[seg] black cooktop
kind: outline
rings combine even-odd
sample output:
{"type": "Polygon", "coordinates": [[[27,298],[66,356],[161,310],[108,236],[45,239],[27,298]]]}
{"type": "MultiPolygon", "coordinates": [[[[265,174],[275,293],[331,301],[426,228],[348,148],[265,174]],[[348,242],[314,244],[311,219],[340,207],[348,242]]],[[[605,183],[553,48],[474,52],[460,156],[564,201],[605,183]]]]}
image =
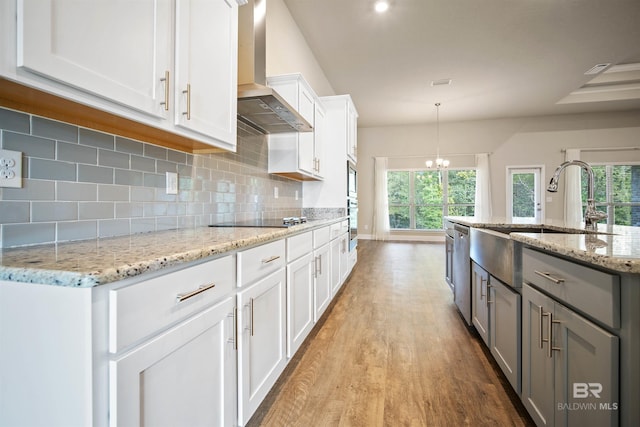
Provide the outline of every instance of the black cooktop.
{"type": "Polygon", "coordinates": [[[294,217],[296,218],[263,219],[253,220],[234,222],[229,222],[214,224],[209,225],[209,227],[248,227],[271,228],[285,228],[302,223],[306,223],[306,218],[302,218],[294,217]]]}

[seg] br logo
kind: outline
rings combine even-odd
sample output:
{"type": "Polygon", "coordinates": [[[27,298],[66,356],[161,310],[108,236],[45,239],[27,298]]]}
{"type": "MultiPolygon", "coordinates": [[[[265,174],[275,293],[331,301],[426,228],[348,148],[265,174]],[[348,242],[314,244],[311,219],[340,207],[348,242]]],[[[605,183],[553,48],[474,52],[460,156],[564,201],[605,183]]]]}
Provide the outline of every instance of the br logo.
{"type": "Polygon", "coordinates": [[[603,386],[599,383],[573,383],[573,398],[586,398],[590,396],[590,395],[596,398],[600,398],[600,394],[602,391],[603,386]]]}

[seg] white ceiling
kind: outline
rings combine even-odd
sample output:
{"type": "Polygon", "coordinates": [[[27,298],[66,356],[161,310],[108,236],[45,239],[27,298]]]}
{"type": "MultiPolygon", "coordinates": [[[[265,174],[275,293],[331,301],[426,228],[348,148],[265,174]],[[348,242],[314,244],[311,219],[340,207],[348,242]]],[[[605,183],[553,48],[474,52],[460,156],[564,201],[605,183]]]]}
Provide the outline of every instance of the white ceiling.
{"type": "Polygon", "coordinates": [[[436,116],[435,103],[440,101],[440,121],[477,120],[510,117],[640,109],[640,0],[390,0],[391,6],[386,15],[373,12],[373,0],[284,0],[336,93],[350,93],[359,112],[359,126],[384,126],[434,122],[436,116]],[[593,77],[584,72],[599,63],[634,64],[621,72],[602,74],[587,88],[583,88],[593,77]],[[450,86],[431,86],[432,80],[453,79],[450,86]]]}

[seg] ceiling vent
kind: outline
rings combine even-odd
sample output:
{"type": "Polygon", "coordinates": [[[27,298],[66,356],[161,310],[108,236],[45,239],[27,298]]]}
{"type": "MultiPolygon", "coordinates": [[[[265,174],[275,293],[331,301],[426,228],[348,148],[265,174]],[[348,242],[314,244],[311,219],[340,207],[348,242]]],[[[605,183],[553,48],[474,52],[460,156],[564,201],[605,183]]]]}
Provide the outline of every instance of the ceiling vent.
{"type": "Polygon", "coordinates": [[[598,74],[603,71],[612,64],[608,63],[601,63],[603,64],[598,64],[594,66],[583,74],[588,75],[593,75],[598,74]]]}
{"type": "Polygon", "coordinates": [[[442,79],[438,80],[435,80],[431,81],[431,86],[446,86],[451,85],[452,81],[451,79],[442,79]]]}

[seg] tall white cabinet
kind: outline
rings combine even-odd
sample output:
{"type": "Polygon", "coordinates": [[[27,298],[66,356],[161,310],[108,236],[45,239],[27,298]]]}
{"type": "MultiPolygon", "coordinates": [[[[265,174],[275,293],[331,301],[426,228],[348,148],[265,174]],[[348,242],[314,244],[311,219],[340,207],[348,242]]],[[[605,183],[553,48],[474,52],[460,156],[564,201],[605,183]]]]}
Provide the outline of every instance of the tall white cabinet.
{"type": "Polygon", "coordinates": [[[236,139],[237,83],[237,1],[233,0],[122,0],[115,1],[64,0],[24,0],[3,2],[0,6],[2,45],[0,61],[0,75],[10,80],[110,113],[221,148],[235,151],[236,139]],[[6,17],[16,16],[15,21],[6,17]]]}

